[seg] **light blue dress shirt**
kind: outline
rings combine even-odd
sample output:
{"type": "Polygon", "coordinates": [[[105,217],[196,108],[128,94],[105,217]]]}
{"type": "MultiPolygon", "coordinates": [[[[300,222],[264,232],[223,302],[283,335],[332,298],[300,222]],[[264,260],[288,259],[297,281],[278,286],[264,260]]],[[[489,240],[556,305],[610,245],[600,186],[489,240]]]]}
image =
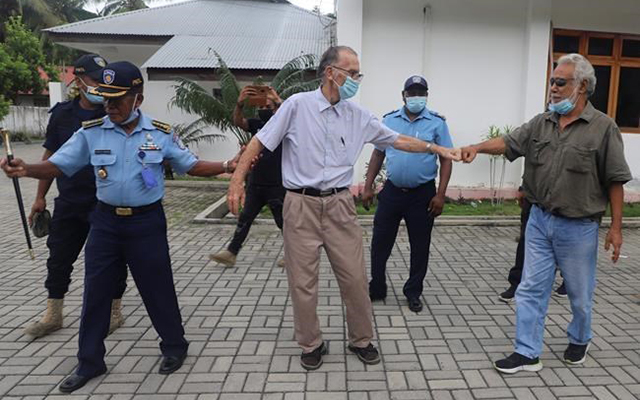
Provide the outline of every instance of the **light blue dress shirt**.
{"type": "Polygon", "coordinates": [[[88,128],[81,128],[57,151],[48,159],[54,164],[67,176],[72,176],[85,165],[92,164],[96,177],[97,199],[112,206],[125,206],[136,207],[151,204],[161,199],[164,194],[164,169],[161,162],[168,159],[176,173],[185,174],[199,161],[181,142],[174,134],[164,132],[154,126],[151,119],[141,113],[137,127],[128,136],[120,126],[116,125],[105,115],[101,124],[88,128]],[[156,187],[147,187],[141,174],[145,167],[150,170],[157,183],[156,187]],[[100,177],[99,169],[106,171],[106,177],[100,177]],[[158,148],[153,151],[148,148],[158,148]]]}
{"type": "MultiPolygon", "coordinates": [[[[387,177],[395,186],[403,188],[414,188],[436,178],[438,170],[438,155],[430,153],[410,153],[389,147],[384,150],[377,149],[385,152],[387,177]]],[[[404,106],[401,109],[388,114],[383,119],[383,123],[390,128],[402,134],[452,149],[453,145],[445,119],[425,108],[417,118],[411,121],[407,115],[404,106]]]]}
{"type": "Polygon", "coordinates": [[[287,99],[269,121],[256,136],[265,147],[273,152],[282,141],[282,170],[283,186],[288,189],[312,188],[324,190],[351,186],[353,178],[353,168],[365,143],[371,143],[380,148],[387,148],[397,140],[398,134],[381,123],[371,112],[352,102],[343,100],[332,106],[322,93],[320,88],[314,91],[296,94],[287,99]]]}

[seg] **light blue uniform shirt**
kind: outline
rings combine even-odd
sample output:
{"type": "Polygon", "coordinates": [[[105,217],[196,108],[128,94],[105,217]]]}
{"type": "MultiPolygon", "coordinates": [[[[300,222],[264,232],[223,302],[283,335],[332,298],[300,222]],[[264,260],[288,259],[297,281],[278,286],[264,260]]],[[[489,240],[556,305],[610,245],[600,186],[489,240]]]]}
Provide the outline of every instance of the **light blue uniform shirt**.
{"type": "Polygon", "coordinates": [[[112,206],[125,206],[136,207],[151,204],[161,199],[164,194],[164,169],[162,165],[163,160],[168,159],[176,173],[185,174],[199,161],[174,135],[160,130],[153,125],[152,120],[141,113],[138,124],[132,133],[127,135],[122,128],[112,122],[106,115],[102,124],[88,128],[81,128],[57,151],[48,159],[54,164],[67,176],[72,176],[85,165],[92,164],[96,178],[97,199],[112,206]],[[141,174],[145,166],[150,169],[157,182],[157,186],[150,188],[146,186],[141,174]],[[98,172],[102,167],[107,173],[106,178],[100,178],[98,172]],[[144,150],[140,148],[152,144],[159,150],[144,150]]]}
{"type": "MultiPolygon", "coordinates": [[[[399,150],[388,146],[385,150],[387,177],[395,186],[403,188],[414,188],[436,178],[438,170],[437,155],[430,153],[411,153],[399,150]]],[[[402,134],[428,142],[432,142],[451,149],[453,145],[445,119],[425,108],[417,118],[411,121],[407,115],[404,106],[401,109],[387,114],[383,119],[383,124],[402,134]]]]}
{"type": "Polygon", "coordinates": [[[352,183],[354,166],[362,149],[366,143],[371,143],[380,148],[391,146],[398,139],[398,133],[386,127],[369,111],[350,101],[342,100],[332,106],[322,93],[320,88],[314,91],[296,94],[288,98],[255,137],[269,150],[274,151],[282,142],[282,170],[283,186],[288,189],[311,188],[323,190],[334,188],[349,187],[352,183]]]}

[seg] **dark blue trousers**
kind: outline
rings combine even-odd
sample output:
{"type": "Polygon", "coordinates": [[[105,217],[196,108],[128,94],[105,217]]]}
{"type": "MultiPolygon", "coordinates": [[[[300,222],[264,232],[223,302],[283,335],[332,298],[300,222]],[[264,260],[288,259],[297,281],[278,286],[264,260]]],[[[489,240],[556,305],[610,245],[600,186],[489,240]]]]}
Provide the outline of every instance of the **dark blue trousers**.
{"type": "Polygon", "coordinates": [[[371,247],[371,270],[370,293],[379,297],[386,295],[386,264],[395,243],[400,222],[404,218],[409,238],[410,246],[410,266],[409,277],[404,286],[403,293],[408,298],[415,298],[421,296],[423,289],[423,282],[427,272],[431,235],[434,219],[430,214],[428,210],[429,203],[436,193],[435,182],[431,181],[412,189],[402,189],[395,186],[388,179],[378,196],[378,205],[374,219],[374,226],[371,247]]]}
{"type": "Polygon", "coordinates": [[[107,335],[110,321],[111,300],[116,291],[120,266],[126,263],[129,268],[153,325],[161,339],[160,348],[164,356],[179,356],[186,353],[189,344],[184,337],[184,331],[174,285],[167,239],[166,219],[161,204],[157,207],[134,216],[122,217],[98,208],[91,216],[91,228],[85,251],[85,283],[79,339],[79,349],[78,354],[79,364],[76,374],[83,376],[94,376],[106,371],[104,339],[107,335]]]}
{"type": "MultiPolygon", "coordinates": [[[[87,239],[90,227],[89,217],[95,206],[95,201],[87,203],[73,203],[57,197],[54,201],[55,206],[51,222],[49,235],[47,239],[47,246],[49,250],[49,257],[47,261],[47,277],[45,283],[49,298],[62,299],[68,291],[71,280],[71,274],[73,270],[73,264],[77,259],[87,239]]],[[[127,270],[124,264],[120,266],[117,287],[113,299],[121,298],[126,288],[127,270]]]]}

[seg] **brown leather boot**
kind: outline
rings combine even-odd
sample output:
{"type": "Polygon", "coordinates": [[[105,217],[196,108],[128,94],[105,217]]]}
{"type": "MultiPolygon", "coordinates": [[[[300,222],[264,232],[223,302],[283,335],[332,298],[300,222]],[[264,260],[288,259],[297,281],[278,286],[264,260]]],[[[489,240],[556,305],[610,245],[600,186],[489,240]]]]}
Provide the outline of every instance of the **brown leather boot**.
{"type": "Polygon", "coordinates": [[[25,328],[25,334],[33,336],[37,338],[45,336],[62,328],[63,318],[62,312],[63,308],[63,299],[53,299],[49,298],[47,301],[47,308],[45,314],[40,321],[32,324],[25,328]]]}

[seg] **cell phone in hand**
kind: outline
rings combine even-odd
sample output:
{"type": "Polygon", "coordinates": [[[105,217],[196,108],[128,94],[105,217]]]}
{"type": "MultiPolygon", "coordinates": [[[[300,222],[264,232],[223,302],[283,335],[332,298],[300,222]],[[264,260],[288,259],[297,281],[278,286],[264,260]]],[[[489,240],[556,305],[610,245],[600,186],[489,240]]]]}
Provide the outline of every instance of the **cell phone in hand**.
{"type": "Polygon", "coordinates": [[[269,91],[269,87],[265,85],[250,85],[249,87],[253,89],[257,94],[248,98],[248,105],[256,107],[263,107],[267,105],[267,96],[269,91]]]}

